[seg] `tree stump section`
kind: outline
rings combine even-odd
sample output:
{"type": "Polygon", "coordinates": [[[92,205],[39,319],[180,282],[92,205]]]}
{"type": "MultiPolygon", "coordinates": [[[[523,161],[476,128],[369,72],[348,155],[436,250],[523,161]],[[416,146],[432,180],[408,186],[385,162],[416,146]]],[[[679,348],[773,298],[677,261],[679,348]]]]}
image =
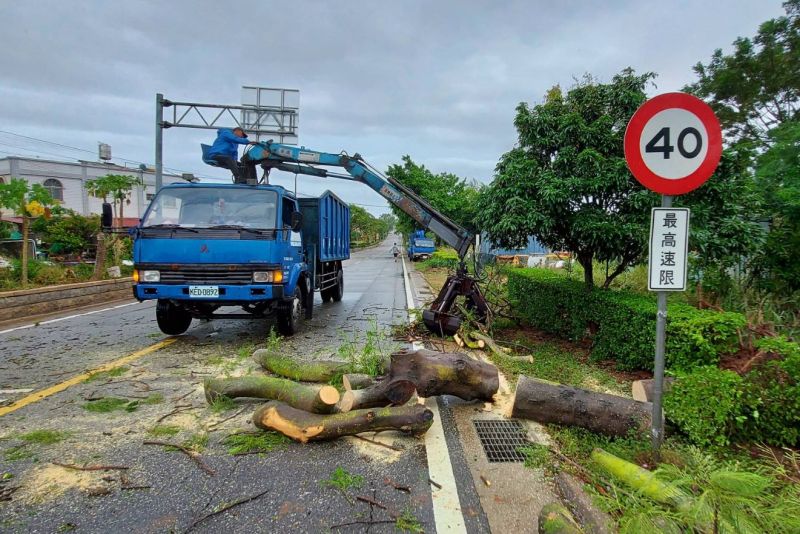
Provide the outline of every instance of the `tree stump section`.
{"type": "Polygon", "coordinates": [[[271,401],[257,409],[253,417],[254,424],[260,429],[277,431],[298,442],[302,442],[330,440],[345,436],[368,432],[395,430],[416,435],[422,434],[429,429],[433,421],[433,413],[422,405],[416,405],[368,410],[356,410],[345,413],[329,415],[319,415],[306,412],[276,401],[271,401]]]}
{"type": "Polygon", "coordinates": [[[418,396],[425,397],[441,395],[452,395],[467,400],[477,400],[491,401],[499,386],[499,378],[497,368],[491,364],[471,359],[463,353],[443,353],[422,349],[413,351],[400,351],[392,354],[388,374],[384,381],[407,380],[415,384],[418,396]]]}
{"type": "MultiPolygon", "coordinates": [[[[340,401],[340,395],[336,388],[327,385],[318,387],[304,385],[286,379],[264,376],[245,376],[236,378],[229,378],[205,379],[204,386],[206,399],[210,403],[222,396],[230,398],[247,397],[282,401],[296,408],[315,413],[326,414],[337,411],[337,405],[340,401]]],[[[349,398],[349,403],[344,403],[339,408],[347,408],[343,410],[348,412],[353,402],[349,398]]]]}
{"type": "Polygon", "coordinates": [[[297,361],[284,355],[275,353],[266,349],[258,349],[252,355],[254,361],[273,374],[294,380],[309,382],[328,382],[337,376],[341,376],[348,371],[350,365],[344,362],[329,360],[297,361]]]}
{"type": "Polygon", "coordinates": [[[350,390],[345,393],[348,399],[352,398],[352,402],[351,409],[355,410],[379,407],[384,407],[388,405],[393,405],[397,406],[405,404],[412,398],[416,388],[415,384],[408,380],[398,379],[394,380],[388,379],[383,379],[366,388],[358,390],[350,390]]]}
{"type": "Polygon", "coordinates": [[[543,423],[553,423],[566,426],[578,426],[594,432],[614,436],[625,436],[632,430],[645,433],[649,431],[651,424],[652,404],[608,394],[595,392],[573,387],[520,376],[516,390],[512,413],[512,417],[524,418],[543,423]]]}
{"type": "Polygon", "coordinates": [[[375,379],[371,376],[366,374],[361,374],[349,373],[343,375],[342,379],[344,388],[347,390],[358,390],[363,389],[375,383],[375,379]]]}

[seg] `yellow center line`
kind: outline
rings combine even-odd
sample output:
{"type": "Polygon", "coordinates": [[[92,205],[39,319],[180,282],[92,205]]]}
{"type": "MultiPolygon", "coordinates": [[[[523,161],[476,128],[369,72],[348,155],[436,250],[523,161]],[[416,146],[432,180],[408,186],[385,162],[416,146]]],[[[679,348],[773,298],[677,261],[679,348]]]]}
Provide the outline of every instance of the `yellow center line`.
{"type": "Polygon", "coordinates": [[[170,345],[175,342],[178,338],[168,338],[141,350],[116,360],[112,361],[62,382],[41,390],[32,393],[7,406],[0,407],[0,417],[12,412],[43,399],[77,384],[84,382],[93,375],[100,372],[104,372],[136,360],[148,354],[170,345]]]}

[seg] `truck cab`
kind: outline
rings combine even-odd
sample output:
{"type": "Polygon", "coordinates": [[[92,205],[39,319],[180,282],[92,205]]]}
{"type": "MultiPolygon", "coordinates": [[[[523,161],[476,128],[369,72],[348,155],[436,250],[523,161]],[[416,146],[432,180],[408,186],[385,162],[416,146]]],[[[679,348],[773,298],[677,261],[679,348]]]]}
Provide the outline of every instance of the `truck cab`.
{"type": "Polygon", "coordinates": [[[435,246],[434,241],[430,238],[425,236],[425,232],[422,230],[418,230],[409,238],[409,242],[407,252],[409,260],[413,261],[429,259],[435,251],[435,246]]]}
{"type": "MultiPolygon", "coordinates": [[[[303,224],[303,210],[308,212],[309,219],[318,220],[321,202],[302,207],[293,194],[280,186],[264,185],[180,183],[163,187],[152,201],[134,234],[134,296],[139,300],[157,300],[156,316],[159,327],[166,334],[175,335],[186,332],[193,318],[249,318],[276,315],[278,330],[285,335],[294,334],[303,316],[311,318],[314,291],[321,288],[327,295],[341,298],[341,290],[332,289],[334,282],[342,282],[341,261],[349,257],[349,239],[335,256],[320,254],[320,244],[327,236],[316,235],[321,231],[340,234],[345,223],[349,234],[349,209],[346,213],[346,223],[340,220],[327,226],[303,224]],[[239,307],[243,313],[216,314],[217,310],[229,306],[239,307]],[[329,265],[318,265],[322,255],[329,265]],[[333,271],[323,281],[322,272],[333,271]]],[[[331,203],[346,205],[329,193],[322,195],[331,203]]]]}

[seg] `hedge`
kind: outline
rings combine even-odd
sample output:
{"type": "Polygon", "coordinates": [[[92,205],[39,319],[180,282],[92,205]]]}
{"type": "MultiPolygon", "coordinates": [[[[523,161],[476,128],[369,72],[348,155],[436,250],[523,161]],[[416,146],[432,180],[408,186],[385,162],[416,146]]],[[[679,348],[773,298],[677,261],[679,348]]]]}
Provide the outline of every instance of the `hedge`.
{"type": "Polygon", "coordinates": [[[444,268],[453,269],[457,267],[459,263],[459,257],[455,251],[450,249],[440,250],[434,251],[430,258],[422,262],[424,266],[434,268],[444,268]]]}
{"type": "MultiPolygon", "coordinates": [[[[642,369],[652,370],[655,347],[656,302],[654,297],[622,291],[595,289],[589,292],[581,281],[571,279],[561,272],[542,268],[508,270],[508,294],[515,313],[523,320],[543,331],[571,340],[592,340],[592,358],[598,360],[615,360],[619,368],[627,370],[642,369]]],[[[738,340],[737,330],[746,324],[745,316],[737,313],[700,310],[685,304],[675,303],[668,305],[666,359],[668,368],[675,370],[689,370],[697,366],[718,364],[720,355],[736,351],[738,340]]]]}

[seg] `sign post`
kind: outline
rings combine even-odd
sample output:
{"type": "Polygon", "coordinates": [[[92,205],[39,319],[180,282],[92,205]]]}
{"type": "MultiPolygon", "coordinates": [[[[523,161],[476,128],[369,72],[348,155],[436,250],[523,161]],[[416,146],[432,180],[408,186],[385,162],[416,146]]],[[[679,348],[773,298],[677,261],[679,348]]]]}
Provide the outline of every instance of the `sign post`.
{"type": "Polygon", "coordinates": [[[654,453],[658,456],[663,437],[663,421],[662,400],[665,359],[667,296],[669,291],[684,291],[686,287],[688,256],[689,210],[685,208],[672,208],[673,195],[685,194],[699,187],[713,174],[720,160],[722,148],[722,137],[719,122],[710,107],[700,99],[684,93],[666,93],[648,100],[634,114],[627,126],[624,142],[626,161],[634,177],[647,188],[662,195],[661,208],[652,208],[649,253],[648,289],[657,293],[656,339],[654,366],[653,412],[651,433],[654,453]]]}

